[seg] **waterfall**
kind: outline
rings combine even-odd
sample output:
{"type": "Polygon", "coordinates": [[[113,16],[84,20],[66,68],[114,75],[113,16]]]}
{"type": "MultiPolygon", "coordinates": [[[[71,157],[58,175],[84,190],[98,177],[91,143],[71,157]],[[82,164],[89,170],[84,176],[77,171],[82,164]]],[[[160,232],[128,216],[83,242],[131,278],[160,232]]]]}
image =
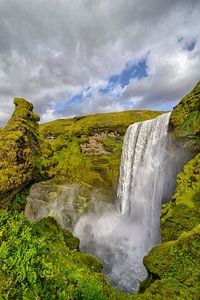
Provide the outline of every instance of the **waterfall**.
{"type": "Polygon", "coordinates": [[[104,272],[114,287],[125,292],[136,292],[139,287],[139,281],[144,280],[147,275],[146,269],[143,265],[143,258],[153,246],[159,243],[160,239],[160,217],[161,203],[164,198],[169,196],[169,187],[172,179],[175,181],[174,175],[177,171],[171,173],[173,162],[170,157],[170,153],[166,149],[168,138],[167,132],[170,113],[166,113],[161,115],[155,119],[133,124],[128,129],[125,136],[121,161],[120,176],[118,190],[118,209],[102,204],[103,210],[97,207],[96,211],[81,217],[74,230],[74,234],[80,238],[82,251],[89,252],[95,255],[103,261],[104,265],[104,272]]]}
{"type": "Polygon", "coordinates": [[[166,152],[166,148],[168,140],[168,124],[170,116],[170,113],[166,113],[154,119],[134,124],[129,127],[125,135],[121,161],[119,185],[118,188],[118,195],[120,210],[122,215],[129,215],[130,217],[141,225],[141,233],[144,240],[146,251],[154,245],[159,242],[160,238],[159,228],[160,216],[160,210],[166,179],[166,172],[168,153],[166,152]]]}

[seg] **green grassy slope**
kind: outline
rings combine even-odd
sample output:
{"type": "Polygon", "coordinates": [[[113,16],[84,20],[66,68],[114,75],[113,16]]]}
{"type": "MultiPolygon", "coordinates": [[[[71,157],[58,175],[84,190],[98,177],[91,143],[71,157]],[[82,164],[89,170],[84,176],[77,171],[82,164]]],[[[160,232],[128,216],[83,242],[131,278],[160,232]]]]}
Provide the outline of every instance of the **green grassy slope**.
{"type": "Polygon", "coordinates": [[[96,258],[91,255],[83,254],[79,252],[79,240],[73,237],[71,233],[63,229],[57,224],[53,218],[44,219],[36,224],[32,225],[24,218],[23,214],[13,213],[9,213],[6,211],[0,211],[0,299],[42,299],[46,300],[55,299],[86,299],[90,300],[99,299],[117,299],[119,294],[114,291],[104,276],[101,272],[102,267],[100,262],[96,258]]]}
{"type": "Polygon", "coordinates": [[[123,138],[127,128],[132,123],[146,120],[158,116],[162,112],[146,111],[128,111],[126,112],[104,114],[99,114],[87,116],[77,117],[70,119],[53,121],[40,126],[40,133],[43,138],[50,143],[53,151],[53,155],[50,160],[52,165],[49,175],[66,182],[80,183],[92,188],[102,188],[108,196],[108,198],[112,198],[112,193],[114,193],[118,181],[120,161],[123,138]]]}

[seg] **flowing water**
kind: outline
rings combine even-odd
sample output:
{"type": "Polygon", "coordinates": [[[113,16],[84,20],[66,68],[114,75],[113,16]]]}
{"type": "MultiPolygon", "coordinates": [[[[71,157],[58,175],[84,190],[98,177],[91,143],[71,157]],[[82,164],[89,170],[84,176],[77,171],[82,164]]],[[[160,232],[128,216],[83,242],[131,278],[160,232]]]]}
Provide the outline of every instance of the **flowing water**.
{"type": "Polygon", "coordinates": [[[162,200],[171,196],[172,191],[171,180],[175,181],[175,175],[172,171],[173,159],[171,159],[172,155],[167,151],[168,135],[168,125],[170,113],[166,113],[154,119],[134,124],[129,127],[125,135],[121,161],[120,176],[118,190],[118,199],[117,208],[103,205],[104,209],[97,207],[95,212],[91,213],[82,217],[76,225],[73,233],[80,238],[82,251],[89,252],[100,258],[104,264],[104,271],[112,285],[119,290],[126,292],[133,292],[138,290],[139,285],[139,281],[144,280],[147,274],[145,267],[143,265],[143,258],[153,246],[159,244],[160,240],[160,213],[162,200]]]}
{"type": "Polygon", "coordinates": [[[123,148],[120,172],[120,177],[118,191],[118,197],[121,214],[129,216],[139,224],[140,228],[140,233],[144,241],[143,247],[147,250],[160,241],[159,229],[160,215],[160,210],[166,179],[166,167],[168,155],[166,148],[168,141],[168,125],[170,113],[166,113],[154,119],[134,124],[129,127],[125,136],[123,148]]]}

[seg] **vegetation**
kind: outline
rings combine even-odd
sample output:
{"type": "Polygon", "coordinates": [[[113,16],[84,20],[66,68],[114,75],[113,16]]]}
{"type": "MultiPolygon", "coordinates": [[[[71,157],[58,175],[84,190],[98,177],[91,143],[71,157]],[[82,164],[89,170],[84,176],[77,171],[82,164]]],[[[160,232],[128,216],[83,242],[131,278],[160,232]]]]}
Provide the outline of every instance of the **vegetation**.
{"type": "Polygon", "coordinates": [[[141,299],[151,299],[151,295],[156,299],[200,299],[199,271],[200,257],[200,221],[200,153],[197,156],[186,164],[183,171],[178,175],[176,191],[173,198],[173,201],[163,205],[161,220],[161,235],[162,241],[161,245],[152,249],[146,258],[144,258],[144,262],[149,274],[147,280],[143,283],[141,291],[146,291],[142,295],[141,299]]]}
{"type": "Polygon", "coordinates": [[[147,111],[129,111],[117,113],[101,114],[88,116],[76,117],[72,119],[58,120],[47,123],[40,126],[40,134],[51,146],[53,153],[49,160],[51,167],[48,174],[56,180],[60,180],[71,183],[78,183],[93,189],[95,188],[104,190],[107,199],[114,199],[113,195],[115,192],[118,180],[121,152],[124,135],[128,126],[133,123],[153,118],[161,114],[161,112],[147,111]]]}
{"type": "MultiPolygon", "coordinates": [[[[199,269],[200,259],[199,253],[200,243],[200,156],[199,152],[195,157],[186,164],[182,172],[178,175],[176,189],[175,193],[171,202],[163,205],[161,217],[161,235],[162,241],[161,245],[152,249],[147,257],[145,257],[144,262],[149,274],[148,278],[143,284],[141,290],[145,291],[142,299],[151,299],[151,295],[156,299],[200,299],[199,269]]],[[[198,83],[191,93],[184,97],[178,105],[174,109],[171,116],[171,123],[172,136],[176,136],[183,146],[190,147],[198,153],[200,139],[199,136],[199,128],[200,122],[199,118],[200,110],[200,83],[198,83]]]]}
{"type": "Polygon", "coordinates": [[[73,237],[71,233],[61,228],[53,218],[44,219],[36,224],[32,225],[25,219],[22,213],[10,213],[6,211],[0,211],[0,283],[0,291],[1,299],[92,299],[116,299],[118,293],[114,291],[101,272],[102,265],[95,257],[85,254],[79,253],[79,242],[77,238],[73,237]]]}
{"type": "Polygon", "coordinates": [[[170,125],[172,133],[175,139],[179,139],[184,145],[197,151],[200,151],[200,94],[200,81],[191,92],[184,97],[177,106],[173,109],[170,120],[170,125]]]}
{"type": "Polygon", "coordinates": [[[199,273],[200,251],[199,253],[200,237],[200,224],[188,232],[181,235],[177,240],[164,243],[159,246],[152,249],[147,257],[144,258],[144,262],[152,279],[152,282],[144,294],[145,297],[140,299],[151,299],[151,297],[158,299],[200,299],[199,273]]]}
{"type": "Polygon", "coordinates": [[[200,216],[200,154],[197,154],[195,158],[188,162],[185,166],[183,171],[178,175],[177,182],[177,187],[173,199],[174,201],[167,204],[163,206],[161,221],[161,235],[163,241],[167,241],[176,239],[183,233],[193,229],[193,228],[199,224],[200,216]]]}
{"type": "Polygon", "coordinates": [[[127,112],[78,117],[72,119],[55,121],[41,125],[39,136],[38,116],[34,114],[32,104],[23,99],[15,99],[15,111],[8,124],[4,129],[0,129],[0,154],[2,159],[0,163],[0,198],[1,208],[10,206],[11,210],[0,210],[0,299],[82,299],[86,300],[125,299],[200,299],[199,271],[200,257],[199,247],[200,243],[200,165],[199,140],[200,82],[173,110],[170,121],[170,125],[172,137],[178,139],[183,146],[192,148],[195,153],[194,158],[187,163],[182,172],[178,175],[176,190],[171,202],[163,206],[161,218],[161,232],[162,242],[160,246],[153,248],[143,260],[148,271],[148,277],[141,285],[139,293],[132,295],[125,295],[114,290],[102,273],[102,265],[96,258],[90,255],[79,252],[79,240],[68,231],[62,229],[51,216],[31,224],[25,218],[23,212],[27,196],[32,183],[51,177],[51,181],[35,184],[45,186],[45,196],[56,197],[65,182],[79,185],[80,192],[77,196],[77,209],[83,212],[83,206],[88,207],[90,192],[96,189],[102,189],[106,200],[112,199],[117,183],[122,143],[124,134],[128,125],[137,121],[141,121],[158,116],[159,112],[141,111],[131,111],[127,112]]]}
{"type": "Polygon", "coordinates": [[[38,161],[42,154],[41,154],[39,134],[39,127],[37,123],[39,121],[39,117],[33,113],[33,105],[27,101],[23,99],[16,98],[14,101],[16,108],[10,120],[5,128],[0,131],[0,155],[1,159],[0,164],[0,207],[6,207],[10,206],[10,199],[12,199],[15,194],[32,182],[41,178],[40,173],[40,166],[38,165],[38,161]]]}

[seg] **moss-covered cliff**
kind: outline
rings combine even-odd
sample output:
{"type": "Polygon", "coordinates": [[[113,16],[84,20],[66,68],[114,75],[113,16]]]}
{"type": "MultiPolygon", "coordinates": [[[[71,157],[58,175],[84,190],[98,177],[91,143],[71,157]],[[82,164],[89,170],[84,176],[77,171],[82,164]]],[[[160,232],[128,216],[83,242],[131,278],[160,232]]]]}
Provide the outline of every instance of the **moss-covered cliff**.
{"type": "Polygon", "coordinates": [[[26,216],[32,221],[50,214],[54,216],[60,224],[65,224],[67,229],[72,229],[76,220],[94,204],[100,201],[110,202],[115,200],[118,181],[121,153],[124,135],[128,126],[133,123],[153,118],[163,112],[145,111],[128,111],[117,113],[101,114],[78,117],[71,119],[53,121],[40,126],[40,134],[45,141],[50,144],[53,154],[47,161],[51,167],[48,171],[51,181],[37,184],[31,188],[26,209],[26,216]]]}
{"type": "Polygon", "coordinates": [[[170,122],[171,131],[173,138],[180,141],[184,145],[197,151],[200,151],[200,81],[191,92],[187,94],[173,110],[171,115],[170,122]]]}
{"type": "Polygon", "coordinates": [[[162,241],[161,245],[152,249],[147,257],[144,258],[144,263],[149,273],[148,277],[143,286],[142,291],[146,290],[140,299],[151,299],[151,296],[157,299],[200,299],[200,286],[199,279],[200,273],[199,269],[200,259],[200,176],[200,153],[197,156],[186,164],[183,171],[178,175],[176,191],[173,198],[173,201],[163,205],[161,220],[161,235],[162,241]]]}
{"type": "Polygon", "coordinates": [[[182,172],[178,176],[177,181],[177,185],[175,193],[173,197],[173,201],[163,206],[161,220],[161,231],[162,241],[168,241],[177,239],[182,233],[192,230],[196,226],[200,223],[200,154],[197,154],[193,159],[186,164],[182,172]]]}
{"type": "Polygon", "coordinates": [[[41,155],[39,140],[39,125],[38,127],[39,116],[33,113],[33,105],[24,99],[17,98],[14,100],[15,110],[6,127],[0,131],[0,155],[1,159],[0,164],[0,207],[10,206],[8,199],[10,199],[25,186],[34,180],[38,178],[38,169],[37,162],[41,155]]]}
{"type": "Polygon", "coordinates": [[[43,138],[50,143],[53,151],[53,155],[51,159],[51,166],[50,175],[55,177],[55,179],[70,183],[78,183],[91,188],[103,189],[109,199],[113,198],[113,193],[115,192],[118,181],[120,160],[123,138],[127,128],[131,123],[142,121],[153,118],[162,113],[161,112],[147,111],[129,111],[117,113],[101,114],[88,116],[76,117],[72,119],[60,120],[50,122],[40,126],[40,133],[43,138]]]}
{"type": "Polygon", "coordinates": [[[145,257],[144,262],[149,274],[147,279],[142,288],[144,292],[139,299],[169,299],[200,299],[200,286],[199,279],[200,273],[199,269],[200,261],[200,189],[200,155],[199,151],[200,139],[199,133],[200,125],[200,82],[192,91],[182,99],[172,112],[170,122],[171,132],[172,138],[181,143],[183,147],[189,148],[197,153],[193,159],[186,163],[182,172],[178,175],[175,193],[171,202],[167,204],[163,205],[161,217],[161,237],[162,241],[161,245],[152,249],[147,257],[145,257]]]}
{"type": "MultiPolygon", "coordinates": [[[[200,212],[200,168],[199,139],[199,127],[200,97],[198,84],[195,89],[180,102],[174,109],[171,116],[170,124],[172,137],[178,139],[183,144],[194,149],[195,157],[187,163],[177,179],[176,191],[171,202],[163,206],[161,218],[161,231],[162,241],[161,245],[152,249],[149,254],[143,259],[149,273],[147,280],[141,285],[140,294],[125,295],[113,290],[101,271],[101,263],[92,256],[79,253],[79,241],[69,232],[63,229],[51,218],[44,219],[37,223],[31,225],[19,212],[0,211],[0,299],[100,299],[150,299],[200,299],[199,271],[200,257],[200,230],[199,226],[200,212]]],[[[22,99],[15,99],[16,109],[6,128],[0,130],[0,154],[2,158],[0,172],[0,192],[1,206],[8,206],[8,200],[22,190],[15,198],[26,198],[25,186],[42,178],[52,178],[51,181],[36,184],[32,187],[31,200],[32,205],[40,205],[34,202],[36,198],[50,209],[48,199],[54,199],[72,187],[77,210],[83,212],[83,207],[87,208],[91,193],[95,190],[102,189],[106,200],[113,199],[118,178],[121,150],[124,134],[128,126],[132,123],[156,117],[159,113],[146,111],[134,111],[74,118],[67,120],[60,120],[41,125],[40,129],[41,139],[38,129],[38,118],[33,112],[32,104],[22,99]]],[[[98,199],[97,193],[94,198],[98,199]]]]}

